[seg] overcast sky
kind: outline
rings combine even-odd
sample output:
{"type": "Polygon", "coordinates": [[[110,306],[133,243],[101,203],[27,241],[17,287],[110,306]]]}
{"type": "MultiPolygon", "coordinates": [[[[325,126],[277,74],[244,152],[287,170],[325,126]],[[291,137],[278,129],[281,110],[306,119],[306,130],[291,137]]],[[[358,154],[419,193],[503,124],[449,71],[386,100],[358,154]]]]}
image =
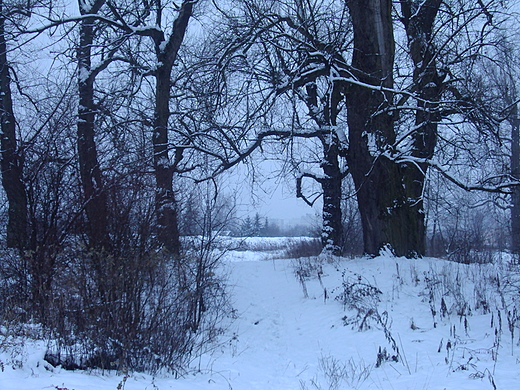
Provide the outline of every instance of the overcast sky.
{"type": "Polygon", "coordinates": [[[314,216],[321,206],[319,202],[313,207],[308,206],[303,200],[296,198],[295,179],[291,176],[282,180],[276,177],[276,173],[279,169],[279,163],[270,161],[256,163],[254,170],[242,165],[238,167],[231,172],[224,175],[222,182],[226,191],[230,194],[236,194],[239,217],[252,216],[257,212],[263,217],[265,216],[272,220],[280,219],[290,224],[301,223],[302,218],[306,220],[314,216]]]}

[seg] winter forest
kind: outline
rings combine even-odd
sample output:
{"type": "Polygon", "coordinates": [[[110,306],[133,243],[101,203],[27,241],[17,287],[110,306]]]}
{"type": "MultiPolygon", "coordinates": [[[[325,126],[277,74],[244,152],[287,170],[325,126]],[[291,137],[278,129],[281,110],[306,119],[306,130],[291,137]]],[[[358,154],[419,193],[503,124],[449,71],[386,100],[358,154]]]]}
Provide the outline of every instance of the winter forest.
{"type": "MultiPolygon", "coordinates": [[[[520,1],[509,0],[0,0],[0,169],[0,387],[8,389],[289,389],[514,388],[520,378],[520,117],[520,1]],[[253,192],[262,176],[283,183],[315,218],[312,226],[283,228],[259,212],[240,213],[240,197],[230,181],[253,192]]],[[[270,198],[270,192],[261,190],[251,196],[270,198]]]]}

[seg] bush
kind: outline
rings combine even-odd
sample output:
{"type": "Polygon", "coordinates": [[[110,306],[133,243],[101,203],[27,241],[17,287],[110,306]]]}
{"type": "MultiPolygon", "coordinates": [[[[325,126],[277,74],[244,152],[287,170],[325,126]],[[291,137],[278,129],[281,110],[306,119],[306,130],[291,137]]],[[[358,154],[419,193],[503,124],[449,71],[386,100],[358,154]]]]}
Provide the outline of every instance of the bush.
{"type": "Polygon", "coordinates": [[[391,322],[387,311],[379,313],[378,307],[382,293],[378,288],[372,285],[360,275],[353,275],[356,277],[348,277],[345,270],[342,276],[343,280],[339,295],[336,296],[336,300],[340,301],[345,309],[356,311],[355,315],[350,317],[346,316],[343,317],[344,325],[351,325],[359,331],[367,330],[371,328],[371,321],[384,332],[385,337],[391,347],[393,354],[387,352],[386,348],[379,347],[376,362],[376,368],[386,361],[402,361],[399,348],[390,330],[391,322]]]}
{"type": "MultiPolygon", "coordinates": [[[[369,377],[373,368],[373,365],[366,365],[361,359],[358,363],[351,358],[347,362],[343,362],[332,356],[322,356],[319,360],[319,370],[324,381],[328,384],[327,388],[330,390],[335,390],[345,388],[349,388],[358,389],[369,377]]],[[[310,382],[313,388],[320,390],[323,388],[317,378],[312,378],[310,382]]],[[[304,381],[300,381],[300,388],[304,390],[308,389],[307,385],[304,381]]]]}
{"type": "Polygon", "coordinates": [[[221,252],[215,251],[214,232],[222,232],[233,217],[232,207],[225,202],[220,202],[216,194],[200,189],[201,193],[195,197],[198,213],[184,213],[191,221],[181,220],[181,226],[196,226],[203,238],[177,258],[161,252],[157,241],[154,197],[155,191],[148,186],[149,176],[135,172],[130,176],[113,177],[106,189],[108,208],[107,222],[108,238],[101,243],[92,239],[79,194],[75,192],[75,176],[71,174],[68,190],[56,191],[49,186],[49,196],[34,183],[34,197],[30,197],[30,251],[0,253],[0,330],[32,322],[41,324],[42,334],[48,341],[47,361],[55,365],[60,364],[66,368],[92,368],[143,371],[150,372],[167,371],[182,375],[193,356],[203,352],[206,344],[219,334],[217,323],[226,312],[225,284],[218,269],[221,252]]]}
{"type": "Polygon", "coordinates": [[[2,321],[1,325],[23,323],[29,321],[30,317],[30,279],[26,259],[12,251],[5,251],[0,254],[0,314],[2,321]]]}
{"type": "Polygon", "coordinates": [[[139,225],[114,223],[111,249],[98,252],[86,249],[81,236],[70,235],[62,245],[44,247],[22,254],[12,252],[4,253],[0,262],[0,328],[33,321],[42,324],[42,335],[48,340],[48,350],[45,358],[49,363],[71,369],[90,368],[142,371],[154,373],[162,370],[182,375],[194,355],[204,352],[205,344],[212,341],[219,332],[216,324],[226,312],[225,284],[218,271],[220,252],[214,251],[214,239],[206,237],[177,259],[157,250],[150,230],[151,221],[141,217],[139,225]],[[37,280],[38,261],[48,255],[52,257],[52,267],[45,266],[45,276],[37,280]]]}
{"type": "Polygon", "coordinates": [[[46,360],[53,365],[60,364],[68,369],[91,368],[144,371],[153,373],[163,369],[181,376],[193,354],[200,350],[200,343],[209,341],[219,333],[215,323],[223,312],[225,297],[222,280],[218,279],[216,272],[217,262],[209,251],[190,251],[177,260],[160,253],[139,254],[130,252],[115,256],[109,254],[83,253],[70,258],[68,268],[56,281],[54,299],[48,319],[52,342],[46,355],[46,360]],[[103,270],[101,274],[94,266],[99,259],[103,258],[103,270]]]}

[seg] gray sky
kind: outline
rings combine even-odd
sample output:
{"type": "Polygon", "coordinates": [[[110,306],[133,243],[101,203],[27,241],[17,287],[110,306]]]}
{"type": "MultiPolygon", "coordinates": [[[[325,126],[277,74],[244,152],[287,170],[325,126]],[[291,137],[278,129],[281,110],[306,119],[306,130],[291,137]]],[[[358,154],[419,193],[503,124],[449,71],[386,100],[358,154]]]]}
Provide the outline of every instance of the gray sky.
{"type": "Polygon", "coordinates": [[[225,186],[225,191],[231,194],[236,194],[238,206],[238,213],[240,217],[249,215],[253,216],[256,212],[273,220],[283,220],[289,224],[302,223],[302,219],[307,220],[311,219],[321,207],[320,201],[313,207],[308,206],[303,200],[296,198],[295,180],[292,176],[282,179],[273,177],[279,168],[279,163],[271,161],[265,161],[255,164],[254,172],[249,168],[243,165],[237,167],[231,172],[225,175],[222,181],[225,186]]]}

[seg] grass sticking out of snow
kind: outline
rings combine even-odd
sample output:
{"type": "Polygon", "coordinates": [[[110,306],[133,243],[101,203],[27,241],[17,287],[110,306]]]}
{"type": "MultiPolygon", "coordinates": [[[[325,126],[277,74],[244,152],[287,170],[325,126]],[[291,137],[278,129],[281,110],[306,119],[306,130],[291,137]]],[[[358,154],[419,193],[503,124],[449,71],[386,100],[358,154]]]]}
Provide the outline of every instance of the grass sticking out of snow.
{"type": "Polygon", "coordinates": [[[73,372],[51,367],[43,359],[45,343],[28,341],[16,350],[13,361],[13,347],[5,347],[0,355],[3,369],[0,373],[0,388],[4,390],[25,389],[29,390],[65,388],[77,390],[154,389],[199,390],[260,389],[307,390],[362,389],[516,389],[520,380],[519,311],[517,300],[520,290],[520,271],[508,265],[507,258],[496,256],[494,262],[486,264],[462,264],[431,258],[413,260],[383,256],[375,258],[341,259],[332,263],[313,257],[298,260],[266,258],[250,249],[227,253],[235,317],[227,319],[226,330],[212,350],[193,361],[191,373],[180,379],[163,376],[154,377],[132,372],[128,377],[114,372],[79,371],[73,372]],[[298,279],[298,266],[304,271],[298,279]]]}

